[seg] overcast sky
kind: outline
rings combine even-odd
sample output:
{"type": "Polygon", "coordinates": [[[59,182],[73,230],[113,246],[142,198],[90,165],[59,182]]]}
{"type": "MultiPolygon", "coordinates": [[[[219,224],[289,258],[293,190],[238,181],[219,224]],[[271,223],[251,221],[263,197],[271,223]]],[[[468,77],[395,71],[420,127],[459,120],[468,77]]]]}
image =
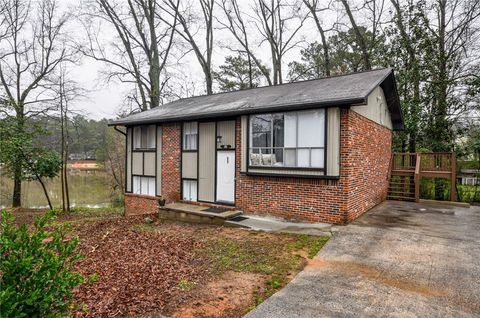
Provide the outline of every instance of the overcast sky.
{"type": "MultiPolygon", "coordinates": [[[[72,67],[71,72],[73,78],[88,92],[86,97],[75,101],[74,108],[91,118],[97,119],[104,118],[114,118],[118,114],[124,98],[130,86],[123,84],[111,82],[107,84],[101,76],[101,71],[105,69],[105,65],[88,58],[83,58],[80,64],[72,67]]],[[[180,59],[179,48],[176,54],[170,55],[169,60],[170,67],[183,79],[189,82],[191,86],[195,88],[194,95],[200,95],[205,93],[203,74],[193,52],[191,52],[180,59]]],[[[312,20],[308,19],[304,24],[302,28],[295,38],[299,43],[297,47],[288,52],[283,61],[283,73],[284,81],[287,81],[288,63],[294,60],[299,60],[301,48],[314,41],[320,41],[319,35],[312,20]]],[[[226,44],[234,44],[235,40],[228,31],[217,29],[214,32],[214,40],[213,65],[215,70],[223,63],[226,56],[236,54],[225,48],[226,44]]],[[[260,45],[258,36],[254,33],[250,35],[250,41],[259,45],[255,51],[264,63],[271,67],[269,50],[266,43],[260,45]]],[[[331,28],[334,22],[343,19],[339,11],[331,10],[323,13],[324,27],[331,28]]],[[[81,39],[85,33],[79,24],[70,24],[72,36],[81,39]]],[[[113,29],[107,27],[102,29],[103,37],[111,40],[115,40],[115,33],[113,29]]],[[[61,4],[65,4],[72,10],[78,10],[78,0],[66,0],[61,4]]],[[[241,0],[241,4],[246,11],[254,0],[241,0]]],[[[216,7],[216,17],[221,18],[220,8],[216,7]]],[[[199,33],[200,43],[203,39],[203,35],[199,33]]],[[[364,17],[358,16],[360,22],[364,17]]]]}

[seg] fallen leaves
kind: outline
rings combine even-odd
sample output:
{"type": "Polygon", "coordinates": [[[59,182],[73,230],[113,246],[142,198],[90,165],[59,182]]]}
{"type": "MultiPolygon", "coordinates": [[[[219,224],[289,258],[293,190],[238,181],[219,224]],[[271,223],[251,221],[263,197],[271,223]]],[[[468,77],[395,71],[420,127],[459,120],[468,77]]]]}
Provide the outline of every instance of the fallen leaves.
{"type": "Polygon", "coordinates": [[[76,228],[81,239],[81,252],[85,255],[85,259],[78,263],[76,267],[85,277],[97,273],[99,278],[97,282],[84,284],[75,291],[76,298],[79,304],[86,305],[86,310],[80,316],[96,317],[133,316],[151,311],[161,311],[168,306],[173,307],[175,302],[181,301],[181,297],[175,297],[181,292],[179,281],[196,281],[204,276],[203,261],[198,258],[194,251],[201,243],[186,236],[170,233],[160,233],[134,230],[133,225],[142,221],[132,219],[118,219],[92,223],[76,228]]]}

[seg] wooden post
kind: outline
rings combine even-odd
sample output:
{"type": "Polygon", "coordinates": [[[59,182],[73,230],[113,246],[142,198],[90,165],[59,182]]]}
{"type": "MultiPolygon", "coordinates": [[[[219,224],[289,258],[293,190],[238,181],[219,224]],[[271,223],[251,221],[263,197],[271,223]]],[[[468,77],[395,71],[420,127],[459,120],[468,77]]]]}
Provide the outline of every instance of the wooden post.
{"type": "Polygon", "coordinates": [[[415,202],[417,202],[418,204],[420,197],[420,162],[421,158],[419,153],[416,153],[416,158],[415,173],[414,177],[415,195],[415,202]]]}
{"type": "Polygon", "coordinates": [[[457,201],[456,194],[456,156],[455,152],[452,152],[451,157],[451,199],[449,199],[453,202],[457,201]]]}

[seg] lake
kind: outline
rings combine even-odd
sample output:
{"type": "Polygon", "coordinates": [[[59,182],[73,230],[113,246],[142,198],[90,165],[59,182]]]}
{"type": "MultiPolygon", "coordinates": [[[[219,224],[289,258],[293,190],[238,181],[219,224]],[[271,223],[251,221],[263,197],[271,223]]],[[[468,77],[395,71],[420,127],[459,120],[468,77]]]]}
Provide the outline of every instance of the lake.
{"type": "MultiPolygon", "coordinates": [[[[112,199],[115,195],[109,185],[109,179],[107,173],[103,170],[96,169],[92,170],[72,170],[68,172],[68,179],[70,194],[71,207],[87,207],[91,208],[110,207],[112,204],[112,199]]],[[[48,204],[41,186],[38,181],[26,181],[22,183],[22,207],[29,208],[48,208],[48,204]]],[[[2,174],[0,169],[0,209],[11,206],[13,187],[13,180],[2,174]]],[[[45,183],[54,207],[61,207],[61,186],[60,177],[52,179],[46,179],[45,183]]]]}

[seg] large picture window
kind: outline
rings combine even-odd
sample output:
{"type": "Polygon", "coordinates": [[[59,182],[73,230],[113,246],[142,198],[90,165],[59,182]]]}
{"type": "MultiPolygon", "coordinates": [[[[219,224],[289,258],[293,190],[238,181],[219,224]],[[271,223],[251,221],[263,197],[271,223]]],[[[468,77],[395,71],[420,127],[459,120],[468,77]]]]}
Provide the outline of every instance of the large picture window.
{"type": "Polygon", "coordinates": [[[183,150],[197,150],[197,142],[198,126],[197,122],[185,122],[183,125],[183,150]]]}
{"type": "Polygon", "coordinates": [[[153,196],[157,195],[156,194],[155,183],[155,178],[153,177],[133,176],[133,193],[138,194],[153,196]]]}
{"type": "Polygon", "coordinates": [[[255,115],[250,117],[249,162],[250,166],[269,167],[314,168],[323,169],[325,165],[325,109],[255,115]]]}
{"type": "Polygon", "coordinates": [[[147,126],[138,126],[134,127],[133,134],[133,141],[134,149],[154,149],[155,147],[156,129],[155,125],[151,125],[147,126]]]}

